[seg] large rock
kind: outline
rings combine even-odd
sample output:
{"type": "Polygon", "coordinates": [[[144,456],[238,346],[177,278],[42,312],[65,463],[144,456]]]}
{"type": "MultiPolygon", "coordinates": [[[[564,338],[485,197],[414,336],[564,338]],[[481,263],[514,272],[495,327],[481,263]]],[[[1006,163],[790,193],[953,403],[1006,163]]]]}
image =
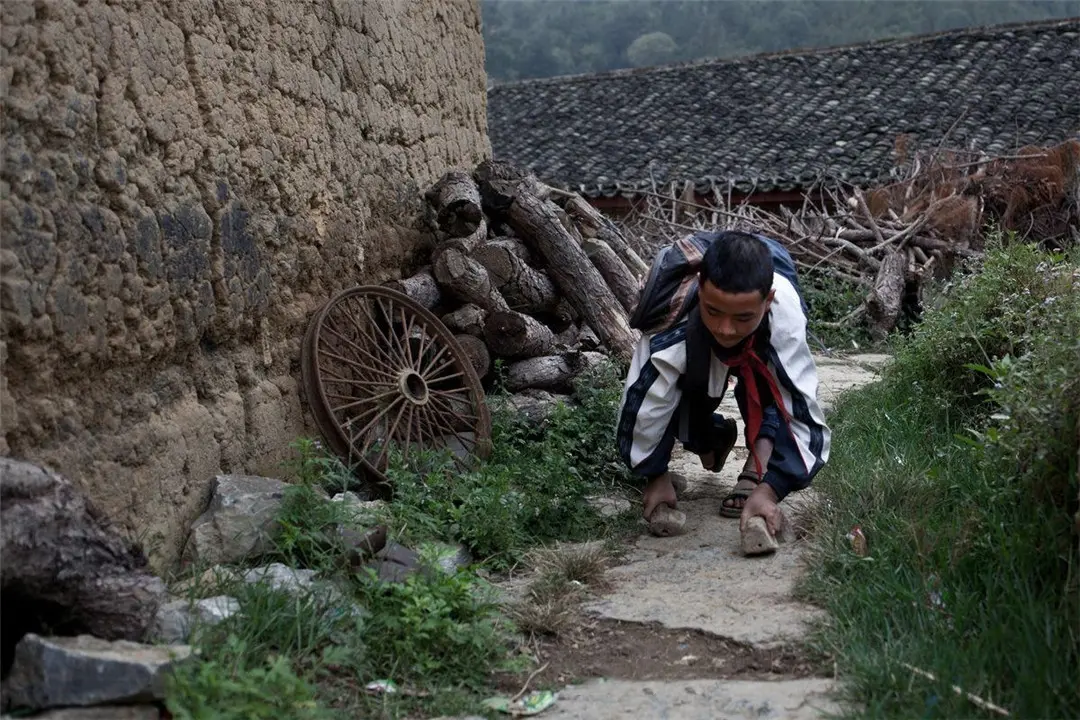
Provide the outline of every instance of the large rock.
{"type": "Polygon", "coordinates": [[[87,633],[107,639],[142,640],[167,592],[163,581],[149,572],[147,560],[140,547],[117,534],[105,517],[65,478],[40,466],[0,457],[0,552],[2,556],[3,664],[5,672],[21,635],[54,627],[67,634],[87,633]]]}
{"type": "Polygon", "coordinates": [[[235,562],[271,551],[273,539],[278,530],[276,518],[281,506],[287,484],[279,480],[257,476],[221,475],[214,479],[209,507],[194,523],[188,543],[187,560],[209,564],[235,562]]]}
{"type": "Polygon", "coordinates": [[[126,641],[107,641],[87,635],[72,637],[44,637],[29,633],[16,646],[15,659],[7,684],[8,696],[13,706],[40,709],[60,707],[149,702],[164,699],[166,677],[176,663],[187,659],[192,652],[189,646],[152,646],[126,641]]]}

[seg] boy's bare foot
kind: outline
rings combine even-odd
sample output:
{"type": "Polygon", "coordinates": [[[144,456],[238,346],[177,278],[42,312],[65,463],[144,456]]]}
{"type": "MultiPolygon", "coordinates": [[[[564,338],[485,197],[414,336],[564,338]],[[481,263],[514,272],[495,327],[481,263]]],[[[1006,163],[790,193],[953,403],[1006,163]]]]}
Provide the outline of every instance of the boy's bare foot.
{"type": "Polygon", "coordinates": [[[665,473],[649,481],[645,488],[643,495],[643,516],[648,522],[658,506],[664,504],[675,510],[677,506],[677,495],[669,473],[665,473]]]}

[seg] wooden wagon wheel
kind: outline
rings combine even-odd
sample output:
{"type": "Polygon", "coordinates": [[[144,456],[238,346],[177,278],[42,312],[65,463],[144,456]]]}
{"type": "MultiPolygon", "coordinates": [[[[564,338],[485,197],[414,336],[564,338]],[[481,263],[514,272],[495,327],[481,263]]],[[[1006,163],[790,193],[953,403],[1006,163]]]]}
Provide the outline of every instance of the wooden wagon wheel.
{"type": "Polygon", "coordinates": [[[490,450],[490,418],[479,378],[460,345],[435,315],[402,293],[380,286],[357,286],[335,295],[312,317],[305,337],[302,358],[302,373],[312,414],[329,447],[351,467],[361,467],[368,481],[384,492],[389,490],[385,474],[391,445],[397,448],[407,460],[421,450],[448,448],[458,463],[466,466],[475,457],[486,457],[490,450]]]}

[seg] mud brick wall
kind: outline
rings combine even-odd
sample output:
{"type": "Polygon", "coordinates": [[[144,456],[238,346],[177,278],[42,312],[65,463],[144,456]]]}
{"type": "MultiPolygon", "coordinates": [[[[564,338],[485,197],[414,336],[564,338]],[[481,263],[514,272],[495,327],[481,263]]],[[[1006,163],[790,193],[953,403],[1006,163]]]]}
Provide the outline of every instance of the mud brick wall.
{"type": "Polygon", "coordinates": [[[159,569],[177,560],[189,524],[207,501],[211,476],[225,471],[282,475],[290,442],[314,429],[306,424],[299,385],[299,344],[310,313],[344,286],[398,277],[429,238],[420,217],[420,192],[451,166],[470,166],[487,156],[485,77],[477,0],[232,0],[228,2],[145,0],[11,0],[0,4],[0,84],[4,97],[0,248],[3,382],[0,386],[0,453],[44,464],[76,480],[117,524],[144,541],[159,569]]]}

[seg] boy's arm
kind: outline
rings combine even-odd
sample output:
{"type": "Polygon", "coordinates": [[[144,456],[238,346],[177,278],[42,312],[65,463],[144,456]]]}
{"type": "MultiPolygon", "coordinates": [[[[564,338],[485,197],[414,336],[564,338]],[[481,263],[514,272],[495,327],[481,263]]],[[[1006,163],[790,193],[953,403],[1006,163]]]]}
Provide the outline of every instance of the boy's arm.
{"type": "Polygon", "coordinates": [[[772,331],[771,336],[772,359],[783,388],[791,395],[788,399],[780,398],[793,422],[792,431],[797,435],[804,464],[808,472],[827,461],[830,444],[830,433],[825,422],[824,414],[817,400],[818,378],[816,366],[807,341],[807,319],[802,310],[798,294],[787,279],[777,278],[775,283],[776,293],[771,312],[772,331]]]}
{"type": "Polygon", "coordinates": [[[637,346],[626,381],[617,424],[617,444],[621,457],[634,474],[652,478],[667,471],[676,432],[672,424],[682,396],[679,381],[685,369],[685,345],[681,328],[652,336],[644,336],[637,346]]]}

